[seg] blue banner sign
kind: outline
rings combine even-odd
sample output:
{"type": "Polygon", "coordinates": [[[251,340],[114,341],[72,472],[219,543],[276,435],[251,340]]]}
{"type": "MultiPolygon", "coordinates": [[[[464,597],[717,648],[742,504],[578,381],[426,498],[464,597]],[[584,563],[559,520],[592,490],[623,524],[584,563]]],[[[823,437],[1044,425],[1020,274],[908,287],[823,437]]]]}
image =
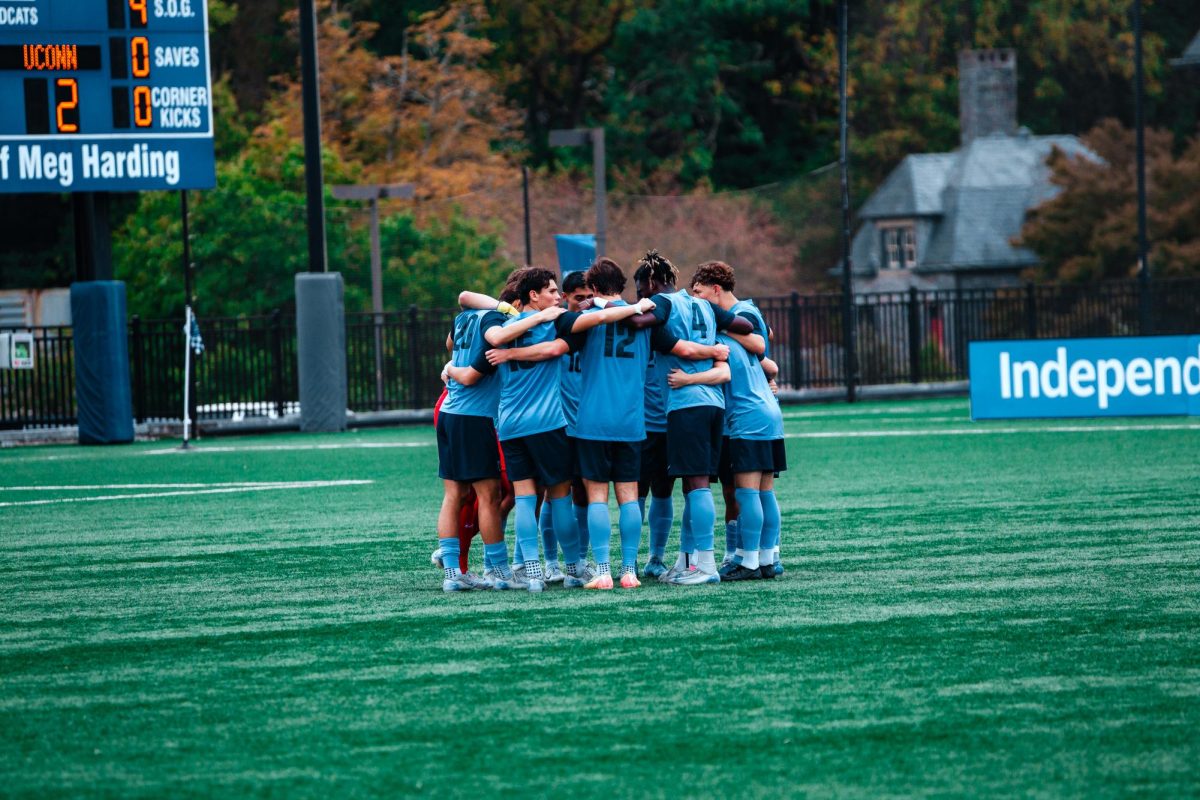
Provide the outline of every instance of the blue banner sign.
{"type": "Polygon", "coordinates": [[[1200,415],[1200,336],[1166,336],[1052,340],[987,341],[969,343],[971,412],[974,419],[1087,417],[1173,415],[1200,415]]]}
{"type": "Polygon", "coordinates": [[[207,0],[0,0],[0,193],[201,189],[215,186],[212,104],[207,27],[207,0]]]}

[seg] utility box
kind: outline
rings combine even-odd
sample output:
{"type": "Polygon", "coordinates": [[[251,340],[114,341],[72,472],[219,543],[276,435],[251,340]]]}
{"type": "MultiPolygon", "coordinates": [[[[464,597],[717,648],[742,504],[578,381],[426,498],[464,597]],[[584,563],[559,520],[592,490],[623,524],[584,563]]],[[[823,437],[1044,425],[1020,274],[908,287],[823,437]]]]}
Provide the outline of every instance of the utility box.
{"type": "Polygon", "coordinates": [[[29,333],[0,333],[0,368],[9,369],[34,369],[34,348],[33,335],[29,333]]]}

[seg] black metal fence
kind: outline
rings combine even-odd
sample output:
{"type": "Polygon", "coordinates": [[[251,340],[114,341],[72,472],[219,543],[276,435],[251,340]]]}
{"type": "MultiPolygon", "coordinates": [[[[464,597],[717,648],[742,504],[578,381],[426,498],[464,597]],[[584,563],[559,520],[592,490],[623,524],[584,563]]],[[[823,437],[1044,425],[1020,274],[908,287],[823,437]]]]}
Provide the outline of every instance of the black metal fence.
{"type": "MultiPolygon", "coordinates": [[[[1083,286],[1029,284],[1019,288],[863,294],[854,298],[860,385],[964,380],[968,376],[968,344],[971,340],[1122,336],[1138,334],[1142,295],[1136,281],[1083,286]]],[[[196,358],[196,402],[199,421],[247,417],[278,417],[299,411],[295,319],[277,312],[266,316],[200,320],[206,351],[196,358]]],[[[432,407],[441,390],[440,369],[448,357],[445,344],[456,311],[411,308],[403,312],[346,314],[348,409],[359,412],[432,407]]],[[[773,331],[772,356],[781,365],[780,384],[795,389],[840,387],[846,383],[841,330],[842,301],[839,294],[793,295],[755,299],[773,331]]],[[[70,328],[35,328],[35,370],[0,370],[0,429],[75,424],[74,355],[70,328]]],[[[128,329],[134,414],[138,422],[181,419],[183,399],[183,331],[179,320],[141,320],[134,316],[128,329]]],[[[1200,332],[1200,279],[1155,280],[1147,297],[1154,334],[1190,334],[1200,332]]]]}

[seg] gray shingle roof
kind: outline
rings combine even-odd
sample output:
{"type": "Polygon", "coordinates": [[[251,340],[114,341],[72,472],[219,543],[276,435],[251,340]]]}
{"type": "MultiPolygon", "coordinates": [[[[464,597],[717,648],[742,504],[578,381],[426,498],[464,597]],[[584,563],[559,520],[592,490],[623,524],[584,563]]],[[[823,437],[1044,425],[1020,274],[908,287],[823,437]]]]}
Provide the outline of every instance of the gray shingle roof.
{"type": "Polygon", "coordinates": [[[1171,59],[1171,64],[1176,67],[1195,66],[1200,66],[1200,31],[1196,35],[1192,40],[1179,59],[1171,59]]]}
{"type": "Polygon", "coordinates": [[[1049,169],[1044,162],[1055,146],[1072,156],[1097,157],[1075,136],[1033,136],[1024,132],[1017,135],[980,137],[952,153],[907,156],[859,212],[864,223],[856,236],[852,251],[856,273],[878,269],[873,221],[888,218],[934,217],[934,229],[924,252],[918,252],[917,272],[1003,267],[1019,268],[1036,263],[1036,256],[1027,249],[1013,247],[1009,241],[1018,235],[1028,210],[1058,193],[1058,189],[1049,182],[1049,169]]]}

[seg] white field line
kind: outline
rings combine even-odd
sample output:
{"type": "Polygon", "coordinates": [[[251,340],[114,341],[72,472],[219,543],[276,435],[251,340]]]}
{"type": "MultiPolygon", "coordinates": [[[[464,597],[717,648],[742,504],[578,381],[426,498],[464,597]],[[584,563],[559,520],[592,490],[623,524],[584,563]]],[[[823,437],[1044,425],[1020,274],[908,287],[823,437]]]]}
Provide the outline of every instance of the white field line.
{"type": "Polygon", "coordinates": [[[25,501],[0,502],[0,508],[8,507],[138,499],[237,493],[257,491],[268,491],[284,489],[325,488],[345,486],[356,486],[373,484],[374,480],[337,480],[335,481],[307,481],[271,483],[204,489],[193,489],[135,494],[105,495],[86,497],[48,499],[25,501]]]}
{"type": "Polygon", "coordinates": [[[0,486],[0,492],[9,491],[60,491],[83,490],[116,490],[139,489],[189,489],[227,487],[269,487],[295,483],[291,481],[242,481],[240,482],[187,483],[151,483],[127,484],[71,485],[45,485],[15,486],[0,486]]]}
{"type": "Polygon", "coordinates": [[[361,442],[359,443],[311,444],[225,446],[194,446],[185,451],[177,447],[166,448],[142,451],[141,455],[155,455],[205,453],[297,451],[356,449],[381,449],[423,447],[435,446],[436,442],[361,442]]]}
{"type": "Polygon", "coordinates": [[[786,439],[819,439],[948,436],[981,435],[999,435],[1098,432],[1129,431],[1154,431],[1161,430],[1170,431],[1187,430],[1200,431],[1200,425],[1179,425],[1166,424],[1162,425],[1062,426],[1027,428],[973,428],[916,430],[912,429],[864,431],[840,431],[797,433],[784,434],[786,439]]]}

